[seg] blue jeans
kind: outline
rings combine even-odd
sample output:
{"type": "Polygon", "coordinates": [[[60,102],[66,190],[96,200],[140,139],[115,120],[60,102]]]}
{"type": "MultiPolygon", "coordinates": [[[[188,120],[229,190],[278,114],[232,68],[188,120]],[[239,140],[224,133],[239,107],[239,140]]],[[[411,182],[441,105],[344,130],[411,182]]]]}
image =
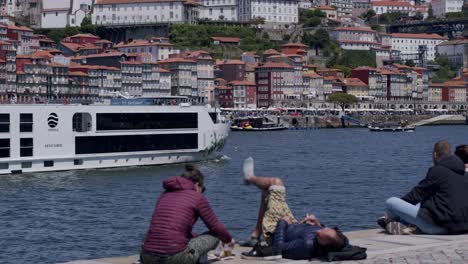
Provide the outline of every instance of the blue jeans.
{"type": "Polygon", "coordinates": [[[421,204],[414,205],[407,202],[399,198],[393,197],[386,200],[386,208],[388,215],[389,219],[400,219],[400,221],[405,223],[414,225],[418,227],[423,233],[430,234],[443,234],[447,233],[447,230],[418,216],[418,212],[421,204]]]}

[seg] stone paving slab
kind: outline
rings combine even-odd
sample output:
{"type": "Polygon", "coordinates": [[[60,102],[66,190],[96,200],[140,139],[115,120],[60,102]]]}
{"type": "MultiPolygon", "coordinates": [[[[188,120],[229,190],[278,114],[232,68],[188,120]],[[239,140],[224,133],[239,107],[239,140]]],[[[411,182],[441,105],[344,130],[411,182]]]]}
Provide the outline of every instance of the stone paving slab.
{"type": "MultiPolygon", "coordinates": [[[[464,263],[468,264],[468,235],[448,236],[416,235],[408,235],[394,236],[385,234],[378,229],[348,232],[346,234],[350,240],[351,244],[368,248],[368,259],[361,261],[347,261],[341,263],[384,264],[442,264],[446,263],[459,264],[464,263]]],[[[236,247],[234,251],[235,259],[231,260],[212,262],[214,263],[225,264],[258,264],[287,263],[292,264],[315,263],[325,263],[319,260],[306,261],[293,261],[284,259],[275,261],[269,261],[247,260],[240,259],[240,253],[251,249],[249,248],[236,247]]],[[[84,260],[69,262],[66,264],[132,264],[137,262],[138,255],[126,257],[91,260],[84,260]]]]}

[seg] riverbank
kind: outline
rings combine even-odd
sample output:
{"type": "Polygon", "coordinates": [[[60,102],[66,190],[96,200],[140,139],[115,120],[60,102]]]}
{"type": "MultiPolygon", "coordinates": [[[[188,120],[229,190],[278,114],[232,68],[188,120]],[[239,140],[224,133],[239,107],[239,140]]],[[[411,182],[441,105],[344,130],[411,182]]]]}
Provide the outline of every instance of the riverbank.
{"type": "MultiPolygon", "coordinates": [[[[358,115],[354,114],[349,116],[351,118],[345,120],[345,127],[349,128],[362,126],[373,123],[394,123],[396,124],[402,121],[405,121],[409,124],[440,125],[466,125],[466,117],[462,115],[441,115],[437,116],[431,115],[402,115],[398,114],[388,115],[358,115]],[[446,118],[437,119],[436,117],[446,117],[446,118]],[[427,120],[429,122],[423,122],[427,120]]],[[[282,123],[291,128],[305,128],[309,129],[320,128],[342,128],[342,123],[340,117],[336,115],[323,116],[307,115],[296,116],[292,115],[283,115],[274,117],[278,123],[282,123]]]]}
{"type": "MultiPolygon", "coordinates": [[[[351,261],[343,263],[405,263],[409,264],[430,263],[468,263],[468,235],[444,236],[436,235],[404,235],[398,236],[384,234],[381,229],[371,229],[358,231],[346,232],[351,244],[367,248],[368,259],[357,262],[351,261]]],[[[249,250],[249,248],[236,247],[235,252],[235,259],[226,261],[219,261],[214,263],[248,264],[287,263],[295,264],[304,263],[324,263],[319,260],[307,261],[293,261],[284,259],[276,261],[266,261],[244,260],[240,258],[240,253],[249,250]]],[[[68,262],[65,264],[135,264],[139,256],[135,255],[134,256],[88,260],[83,260],[68,262]]]]}

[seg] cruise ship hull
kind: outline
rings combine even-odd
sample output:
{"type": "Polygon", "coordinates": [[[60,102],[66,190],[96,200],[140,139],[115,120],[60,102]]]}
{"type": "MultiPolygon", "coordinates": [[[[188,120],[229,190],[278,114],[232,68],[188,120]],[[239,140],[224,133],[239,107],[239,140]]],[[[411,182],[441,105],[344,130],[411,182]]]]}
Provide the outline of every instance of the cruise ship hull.
{"type": "Polygon", "coordinates": [[[219,155],[229,132],[229,124],[213,109],[201,106],[188,106],[88,105],[1,105],[0,110],[0,174],[109,168],[193,162],[212,159],[219,155]]]}

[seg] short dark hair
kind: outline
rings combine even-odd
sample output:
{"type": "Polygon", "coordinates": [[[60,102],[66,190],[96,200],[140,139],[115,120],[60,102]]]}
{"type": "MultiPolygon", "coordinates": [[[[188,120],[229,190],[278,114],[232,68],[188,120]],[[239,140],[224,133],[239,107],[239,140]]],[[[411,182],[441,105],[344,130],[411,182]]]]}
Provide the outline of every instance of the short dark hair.
{"type": "Polygon", "coordinates": [[[465,164],[468,164],[468,145],[460,145],[456,147],[455,155],[459,157],[465,164]]]}
{"type": "Polygon", "coordinates": [[[335,240],[334,240],[333,244],[329,245],[331,246],[330,251],[337,252],[342,250],[346,245],[348,240],[346,236],[338,229],[335,228],[336,234],[335,240]]]}
{"type": "Polygon", "coordinates": [[[436,153],[439,159],[442,158],[450,156],[452,154],[451,151],[451,145],[446,140],[442,140],[435,143],[433,152],[436,153]]]}
{"type": "Polygon", "coordinates": [[[314,247],[317,251],[318,256],[319,255],[324,255],[328,253],[329,252],[340,252],[345,246],[349,244],[349,241],[347,237],[340,231],[338,227],[335,227],[331,229],[335,230],[336,235],[331,243],[326,245],[321,245],[317,242],[315,246],[314,247]]]}
{"type": "Polygon", "coordinates": [[[185,171],[181,176],[190,180],[195,184],[196,183],[198,183],[201,188],[204,189],[204,176],[194,165],[190,164],[186,164],[185,167],[185,171]]]}

